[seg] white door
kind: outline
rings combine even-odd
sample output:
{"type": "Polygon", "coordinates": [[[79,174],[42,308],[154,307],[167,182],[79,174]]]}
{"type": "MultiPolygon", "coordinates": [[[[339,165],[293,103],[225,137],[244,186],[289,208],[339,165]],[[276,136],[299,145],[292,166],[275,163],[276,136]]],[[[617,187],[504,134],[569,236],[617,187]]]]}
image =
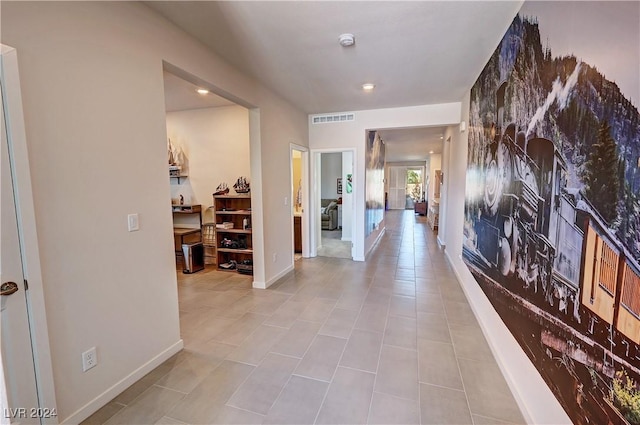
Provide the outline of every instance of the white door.
{"type": "Polygon", "coordinates": [[[5,122],[5,91],[0,83],[0,95],[2,99],[0,110],[1,143],[0,163],[0,278],[2,295],[0,297],[0,330],[2,367],[0,377],[0,382],[6,391],[6,398],[0,399],[1,406],[0,417],[2,423],[29,424],[38,424],[43,413],[38,410],[38,402],[34,364],[28,317],[27,297],[25,286],[16,214],[16,205],[14,199],[14,191],[9,148],[10,141],[5,122]]]}
{"type": "Polygon", "coordinates": [[[406,199],[406,184],[407,174],[406,167],[390,167],[389,174],[390,172],[389,193],[389,209],[405,209],[406,199]]]}

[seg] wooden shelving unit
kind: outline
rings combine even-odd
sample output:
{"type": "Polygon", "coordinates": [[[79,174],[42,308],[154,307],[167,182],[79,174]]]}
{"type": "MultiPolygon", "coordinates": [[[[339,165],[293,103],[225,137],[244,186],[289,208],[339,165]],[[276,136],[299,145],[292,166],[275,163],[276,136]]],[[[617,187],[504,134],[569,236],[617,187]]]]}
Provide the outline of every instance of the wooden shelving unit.
{"type": "Polygon", "coordinates": [[[248,260],[253,260],[252,236],[251,221],[251,199],[250,195],[217,195],[213,197],[214,203],[213,207],[216,226],[215,233],[217,264],[219,270],[227,270],[219,266],[229,263],[232,260],[238,263],[248,260]],[[223,246],[224,240],[228,240],[237,244],[240,248],[235,248],[223,246]],[[233,223],[233,228],[221,228],[217,226],[223,223],[233,223]],[[244,223],[246,219],[248,227],[244,229],[244,223]]]}

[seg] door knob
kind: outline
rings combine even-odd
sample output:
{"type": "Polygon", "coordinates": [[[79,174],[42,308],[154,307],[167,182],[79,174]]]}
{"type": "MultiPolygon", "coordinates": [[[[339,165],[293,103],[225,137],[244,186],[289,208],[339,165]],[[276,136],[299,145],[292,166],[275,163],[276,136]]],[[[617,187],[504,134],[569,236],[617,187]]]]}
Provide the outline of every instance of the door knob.
{"type": "Polygon", "coordinates": [[[19,287],[18,286],[15,282],[6,282],[1,285],[0,286],[0,294],[1,296],[10,295],[18,291],[19,287]]]}

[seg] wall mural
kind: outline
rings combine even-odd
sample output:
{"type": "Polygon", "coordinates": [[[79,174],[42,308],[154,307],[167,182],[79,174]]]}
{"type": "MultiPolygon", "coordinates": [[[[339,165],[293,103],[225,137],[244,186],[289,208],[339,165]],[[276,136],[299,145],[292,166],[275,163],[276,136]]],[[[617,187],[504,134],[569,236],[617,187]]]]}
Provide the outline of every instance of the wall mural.
{"type": "Polygon", "coordinates": [[[384,211],[384,174],[385,152],[385,146],[376,131],[368,131],[367,135],[366,158],[365,156],[366,164],[365,176],[366,180],[365,217],[365,237],[369,236],[377,227],[383,219],[384,211]]]}
{"type": "Polygon", "coordinates": [[[513,21],[471,91],[463,257],[476,280],[575,424],[625,423],[640,424],[640,116],[638,112],[640,61],[638,49],[640,2],[527,2],[513,21]]]}

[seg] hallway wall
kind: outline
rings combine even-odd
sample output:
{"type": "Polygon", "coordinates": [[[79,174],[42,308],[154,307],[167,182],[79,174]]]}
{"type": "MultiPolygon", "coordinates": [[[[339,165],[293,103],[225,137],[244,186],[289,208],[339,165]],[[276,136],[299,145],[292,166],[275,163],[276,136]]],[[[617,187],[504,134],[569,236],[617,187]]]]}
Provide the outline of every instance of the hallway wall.
{"type": "MultiPolygon", "coordinates": [[[[441,212],[446,214],[445,220],[441,223],[444,231],[445,253],[452,266],[497,361],[527,422],[538,424],[569,424],[570,420],[540,375],[500,318],[484,293],[473,277],[461,258],[464,240],[463,229],[468,146],[467,132],[460,132],[456,126],[452,126],[445,134],[451,136],[448,151],[449,158],[448,167],[442,167],[445,173],[446,199],[441,199],[441,212]]],[[[470,93],[461,102],[461,121],[469,123],[469,113],[470,93]]]]}
{"type": "Polygon", "coordinates": [[[59,421],[76,424],[181,348],[167,164],[165,109],[163,90],[163,63],[169,63],[232,95],[235,102],[254,109],[250,112],[252,193],[258,221],[254,220],[255,279],[261,285],[292,268],[291,246],[281,241],[293,241],[289,206],[282,201],[291,195],[289,153],[289,142],[306,146],[308,138],[307,115],[218,58],[200,43],[139,2],[2,2],[2,42],[17,48],[40,254],[59,421]],[[82,373],[81,353],[95,345],[100,363],[88,373],[82,373]],[[140,231],[127,232],[127,213],[139,213],[140,231]],[[263,263],[262,256],[276,253],[279,261],[263,263]],[[270,182],[262,192],[261,181],[270,182]]]}

